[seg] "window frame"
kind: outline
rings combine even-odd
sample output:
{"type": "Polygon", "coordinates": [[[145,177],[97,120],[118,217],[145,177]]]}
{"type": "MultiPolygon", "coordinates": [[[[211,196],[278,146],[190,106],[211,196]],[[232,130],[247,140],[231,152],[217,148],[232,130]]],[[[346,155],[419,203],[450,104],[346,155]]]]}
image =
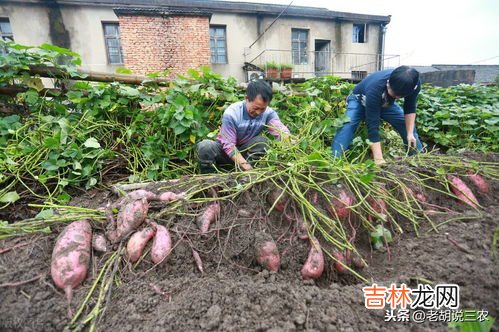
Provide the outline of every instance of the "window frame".
{"type": "MultiPolygon", "coordinates": [[[[0,23],[8,23],[8,24],[10,28],[10,32],[3,32],[0,25],[0,39],[4,41],[15,41],[14,39],[14,35],[12,29],[12,25],[9,18],[7,17],[0,17],[0,23]]],[[[4,55],[8,53],[9,51],[7,46],[2,45],[0,48],[0,55],[4,55]]]]}
{"type": "Polygon", "coordinates": [[[110,65],[124,65],[124,56],[121,43],[121,38],[120,31],[119,22],[111,21],[102,21],[102,28],[104,41],[104,45],[106,50],[106,54],[107,64],[110,65]],[[121,62],[112,62],[111,57],[109,50],[108,40],[112,40],[110,39],[117,40],[118,44],[118,54],[120,61],[121,62]],[[106,26],[110,26],[108,25],[113,25],[117,27],[117,35],[107,35],[106,32],[106,26]]]}
{"type": "Polygon", "coordinates": [[[210,45],[210,64],[220,65],[229,64],[228,60],[227,37],[227,25],[215,25],[209,25],[210,45]],[[224,45],[223,46],[223,50],[224,54],[219,54],[218,50],[220,47],[216,45],[218,41],[223,41],[224,45]],[[223,37],[217,37],[217,29],[223,29],[223,37]],[[222,56],[225,58],[225,62],[218,61],[220,56],[222,56]],[[212,36],[212,29],[214,29],[214,32],[212,36]],[[212,40],[214,45],[212,48],[212,40]],[[213,50],[216,50],[214,55],[213,50]]]}
{"type": "Polygon", "coordinates": [[[292,61],[293,65],[309,65],[308,57],[309,39],[310,34],[309,33],[309,29],[297,28],[291,28],[291,49],[292,61]],[[300,36],[302,32],[306,36],[302,40],[300,36]],[[296,39],[294,33],[299,33],[296,39]],[[295,45],[299,46],[295,50],[295,45]],[[303,48],[303,43],[305,45],[303,48]]]}
{"type": "Polygon", "coordinates": [[[368,36],[367,34],[368,28],[368,24],[366,23],[353,23],[352,26],[352,43],[367,43],[368,36]],[[359,28],[356,33],[356,27],[360,27],[359,28]],[[361,26],[362,29],[360,29],[361,26]],[[362,37],[364,38],[359,38],[362,37]]]}

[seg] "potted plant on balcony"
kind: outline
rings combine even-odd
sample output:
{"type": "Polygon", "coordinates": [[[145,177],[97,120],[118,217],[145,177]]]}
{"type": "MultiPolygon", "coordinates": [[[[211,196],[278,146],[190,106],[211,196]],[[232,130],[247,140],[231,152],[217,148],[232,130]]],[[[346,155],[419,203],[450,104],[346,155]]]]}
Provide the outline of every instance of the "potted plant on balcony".
{"type": "Polygon", "coordinates": [[[281,79],[291,79],[292,75],[292,73],[293,65],[289,64],[281,64],[281,79]]]}
{"type": "Polygon", "coordinates": [[[269,79],[275,79],[279,78],[279,66],[277,63],[273,62],[267,62],[264,67],[266,72],[266,78],[269,79]]]}

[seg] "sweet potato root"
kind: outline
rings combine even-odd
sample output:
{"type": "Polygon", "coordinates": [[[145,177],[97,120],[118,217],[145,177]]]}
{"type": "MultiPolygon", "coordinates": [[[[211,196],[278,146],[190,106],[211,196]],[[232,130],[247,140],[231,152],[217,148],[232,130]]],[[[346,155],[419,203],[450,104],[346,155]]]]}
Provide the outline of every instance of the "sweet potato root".
{"type": "Polygon", "coordinates": [[[131,236],[127,244],[127,250],[128,258],[130,262],[135,263],[142,255],[144,249],[150,239],[154,237],[155,233],[155,230],[149,227],[147,227],[142,230],[135,233],[131,236]]]}
{"type": "Polygon", "coordinates": [[[95,251],[99,252],[103,252],[103,253],[107,251],[107,242],[106,238],[103,234],[99,234],[97,233],[93,235],[92,240],[92,247],[95,251]]]}
{"type": "Polygon", "coordinates": [[[287,203],[289,199],[289,196],[282,190],[278,188],[275,188],[268,193],[267,197],[267,201],[271,206],[274,205],[274,210],[275,210],[282,213],[285,209],[287,203]]]}
{"type": "Polygon", "coordinates": [[[328,211],[333,218],[337,217],[340,220],[348,220],[350,213],[350,208],[354,203],[354,198],[351,194],[346,191],[342,189],[339,193],[337,198],[334,198],[330,206],[328,206],[328,211]]]}
{"type": "Polygon", "coordinates": [[[130,201],[143,199],[144,197],[147,201],[151,201],[158,200],[159,196],[152,192],[143,189],[139,189],[139,190],[132,191],[128,193],[127,192],[126,198],[130,200],[130,201]]]}
{"type": "Polygon", "coordinates": [[[149,207],[148,201],[144,198],[129,202],[122,206],[118,214],[117,221],[117,232],[116,237],[113,242],[119,241],[129,233],[134,230],[142,224],[146,218],[149,207]]]}
{"type": "Polygon", "coordinates": [[[480,175],[471,171],[469,172],[468,173],[468,178],[470,179],[480,192],[486,194],[490,192],[490,187],[486,180],[480,175]]]}
{"type": "Polygon", "coordinates": [[[277,272],[280,266],[280,258],[278,250],[276,245],[271,236],[267,233],[257,232],[255,235],[255,253],[257,262],[264,268],[270,271],[277,272]]]}
{"type": "Polygon", "coordinates": [[[427,201],[426,197],[423,193],[418,190],[414,190],[408,187],[405,190],[408,196],[421,203],[426,203],[427,201]]]}
{"type": "Polygon", "coordinates": [[[458,176],[448,175],[447,178],[450,184],[450,187],[452,191],[460,201],[474,208],[478,208],[479,203],[475,196],[471,190],[458,176]]]}
{"type": "Polygon", "coordinates": [[[185,198],[186,194],[184,192],[177,194],[173,192],[162,192],[158,197],[159,200],[163,202],[169,202],[185,198]]]}
{"type": "Polygon", "coordinates": [[[301,270],[301,275],[304,280],[314,279],[318,279],[322,274],[324,270],[324,256],[322,250],[318,241],[313,237],[310,242],[311,242],[311,247],[309,251],[308,257],[304,265],[301,270]]]}
{"type": "Polygon", "coordinates": [[[340,274],[344,274],[348,271],[347,270],[344,265],[347,265],[347,262],[345,257],[344,254],[339,251],[335,250],[332,253],[332,255],[335,259],[333,265],[336,271],[340,274]]]}
{"type": "Polygon", "coordinates": [[[218,202],[214,202],[208,206],[202,214],[198,217],[197,222],[200,228],[202,234],[206,234],[208,231],[212,222],[216,220],[216,219],[220,213],[220,203],[218,202]]]}
{"type": "Polygon", "coordinates": [[[308,227],[305,221],[302,217],[302,216],[297,214],[296,219],[296,226],[298,234],[298,238],[302,240],[308,240],[309,238],[308,231],[308,227]]]}
{"type": "Polygon", "coordinates": [[[53,250],[51,264],[51,276],[56,286],[64,290],[68,304],[68,316],[72,317],[71,303],[73,291],[85,278],[87,273],[90,260],[90,252],[92,237],[92,231],[91,226],[88,220],[81,220],[69,224],[58,237],[53,250]]]}
{"type": "Polygon", "coordinates": [[[172,239],[170,233],[166,227],[162,225],[160,225],[153,223],[156,229],[156,233],[154,237],[151,252],[151,258],[154,264],[158,264],[162,262],[166,261],[171,252],[172,248],[172,239]]]}

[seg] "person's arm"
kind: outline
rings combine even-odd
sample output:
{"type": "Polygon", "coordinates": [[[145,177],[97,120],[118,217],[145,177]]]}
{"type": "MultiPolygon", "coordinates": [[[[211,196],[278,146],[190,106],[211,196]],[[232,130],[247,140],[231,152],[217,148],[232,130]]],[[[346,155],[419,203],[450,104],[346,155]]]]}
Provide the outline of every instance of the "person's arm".
{"type": "Polygon", "coordinates": [[[244,171],[253,169],[252,167],[246,160],[239,151],[236,146],[237,142],[237,127],[234,119],[229,110],[227,110],[224,114],[222,118],[222,123],[221,128],[219,134],[217,138],[220,142],[224,151],[229,157],[230,159],[234,161],[235,165],[244,171]]]}
{"type": "Polygon", "coordinates": [[[416,139],[414,135],[415,122],[416,118],[416,111],[417,97],[420,91],[421,87],[420,81],[414,93],[404,98],[404,108],[403,106],[404,112],[405,124],[407,135],[407,140],[409,147],[413,147],[416,148],[416,139]]]}
{"type": "Polygon", "coordinates": [[[407,140],[409,147],[417,148],[416,147],[416,139],[414,135],[415,121],[416,117],[416,113],[410,113],[404,115],[405,119],[405,124],[407,135],[407,140]]]}
{"type": "Polygon", "coordinates": [[[267,124],[269,133],[273,136],[281,140],[285,140],[289,138],[290,132],[288,128],[281,122],[279,117],[277,113],[273,110],[270,110],[270,113],[267,120],[267,124]]]}
{"type": "Polygon", "coordinates": [[[365,114],[369,140],[371,143],[370,147],[371,149],[374,161],[377,164],[381,164],[385,162],[383,156],[380,140],[379,128],[380,124],[381,114],[381,102],[382,104],[381,96],[382,90],[376,89],[371,89],[366,95],[366,101],[365,106],[366,114],[365,114]]]}

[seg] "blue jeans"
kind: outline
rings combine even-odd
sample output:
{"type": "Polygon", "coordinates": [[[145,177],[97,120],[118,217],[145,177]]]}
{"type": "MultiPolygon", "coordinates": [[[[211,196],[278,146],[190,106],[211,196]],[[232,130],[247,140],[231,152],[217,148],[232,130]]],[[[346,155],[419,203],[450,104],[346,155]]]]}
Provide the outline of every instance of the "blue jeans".
{"type": "MultiPolygon", "coordinates": [[[[365,121],[365,107],[360,103],[355,95],[352,94],[347,97],[347,107],[346,116],[350,117],[350,122],[344,124],[337,132],[332,144],[332,153],[333,157],[337,157],[341,156],[343,152],[347,150],[353,139],[353,136],[361,121],[365,121]]],[[[396,103],[395,103],[387,108],[383,108],[381,112],[381,118],[386,121],[398,132],[407,147],[407,136],[404,113],[400,106],[396,103]]],[[[423,147],[416,130],[414,127],[414,135],[416,139],[416,146],[418,151],[422,151],[423,147]]],[[[411,154],[415,153],[413,150],[411,154]]]]}

